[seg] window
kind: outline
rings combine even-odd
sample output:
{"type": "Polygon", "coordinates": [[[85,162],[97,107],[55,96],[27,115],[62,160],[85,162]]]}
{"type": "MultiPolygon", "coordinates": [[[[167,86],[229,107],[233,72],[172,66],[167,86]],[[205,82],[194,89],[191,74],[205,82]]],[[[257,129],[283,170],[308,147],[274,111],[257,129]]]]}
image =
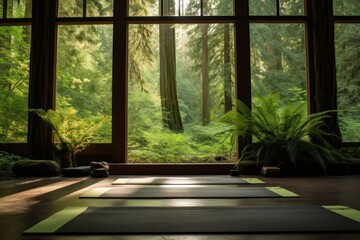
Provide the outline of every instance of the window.
{"type": "Polygon", "coordinates": [[[234,28],[232,23],[210,24],[185,24],[180,21],[176,21],[171,24],[154,24],[150,16],[204,16],[228,16],[233,15],[232,8],[233,1],[205,0],[179,0],[139,1],[129,0],[129,16],[148,16],[142,20],[145,24],[128,24],[128,53],[128,162],[132,163],[147,162],[164,162],[168,163],[191,162],[203,163],[216,162],[215,157],[219,155],[228,155],[228,161],[233,161],[230,151],[229,141],[224,142],[225,135],[220,133],[225,129],[219,121],[220,116],[233,107],[235,73],[234,46],[234,28]]]}
{"type": "MultiPolygon", "coordinates": [[[[236,156],[222,132],[225,126],[218,120],[224,113],[234,107],[235,97],[248,103],[256,101],[256,94],[266,95],[275,92],[280,92],[282,103],[297,101],[314,103],[314,91],[308,96],[307,84],[314,86],[314,72],[307,73],[307,64],[314,69],[312,43],[306,47],[314,32],[307,33],[312,16],[307,16],[306,8],[312,9],[311,1],[300,0],[140,0],[59,0],[50,2],[47,9],[52,11],[56,8],[58,12],[47,13],[46,16],[56,15],[46,23],[55,24],[48,33],[55,31],[54,36],[46,36],[50,46],[55,45],[56,66],[50,61],[55,70],[54,79],[55,102],[50,103],[59,111],[76,111],[79,117],[95,123],[104,118],[111,118],[114,122],[108,121],[98,133],[102,144],[93,144],[90,150],[81,157],[95,154],[113,162],[150,163],[166,162],[212,163],[216,157],[226,156],[227,160],[221,162],[233,162],[236,156]]],[[[32,0],[0,0],[0,143],[27,142],[27,121],[32,0]]],[[[344,141],[358,142],[360,129],[357,119],[360,106],[358,73],[359,45],[359,24],[360,0],[332,0],[334,11],[335,33],[339,117],[344,141]]],[[[41,31],[33,27],[34,31],[41,35],[41,31]]],[[[52,50],[46,57],[54,56],[52,50]]]]}
{"type": "Polygon", "coordinates": [[[130,24],[129,29],[129,42],[128,78],[129,84],[128,105],[128,162],[216,162],[215,157],[219,155],[229,155],[230,149],[229,142],[223,142],[225,135],[219,133],[224,130],[223,125],[219,121],[220,116],[232,108],[234,92],[234,53],[233,24],[130,24]]]}
{"type": "Polygon", "coordinates": [[[0,91],[0,143],[25,143],[27,139],[28,101],[29,75],[30,55],[31,27],[28,18],[31,18],[31,0],[20,1],[14,0],[9,0],[5,1],[1,0],[0,3],[0,91]],[[1,23],[2,19],[8,21],[3,26],[1,23]],[[12,22],[17,20],[17,23],[12,22]]]}
{"type": "Polygon", "coordinates": [[[341,132],[342,132],[343,141],[348,142],[355,142],[360,140],[360,124],[359,120],[360,112],[360,65],[359,61],[360,57],[360,24],[336,24],[335,27],[336,62],[337,74],[338,106],[341,132]]]}
{"type": "Polygon", "coordinates": [[[129,16],[145,16],[149,18],[140,19],[145,24],[128,24],[128,53],[128,162],[216,162],[215,157],[219,155],[227,155],[229,161],[233,161],[230,151],[229,141],[224,142],[223,125],[219,121],[220,116],[233,107],[235,69],[234,50],[234,28],[232,23],[212,24],[185,24],[174,19],[174,24],[153,24],[152,16],[168,17],[175,16],[203,17],[212,16],[233,16],[233,1],[205,0],[176,0],[140,1],[129,0],[129,16]]]}
{"type": "Polygon", "coordinates": [[[251,50],[251,74],[252,96],[260,95],[265,96],[276,92],[280,93],[282,101],[286,103],[290,101],[299,101],[306,102],[306,84],[307,80],[306,61],[305,32],[305,28],[304,24],[251,24],[250,28],[251,50]]]}
{"type": "Polygon", "coordinates": [[[58,25],[56,87],[56,110],[64,112],[75,112],[78,117],[82,120],[96,124],[106,119],[105,123],[102,126],[97,132],[97,142],[106,143],[110,143],[112,136],[112,125],[111,121],[112,111],[112,69],[113,59],[113,27],[111,19],[104,25],[102,20],[98,22],[96,18],[113,16],[113,0],[59,0],[58,17],[60,17],[58,25]],[[70,21],[62,19],[71,17],[70,21]],[[90,24],[86,22],[91,18],[90,24]],[[64,25],[62,21],[67,21],[64,25]]]}
{"type": "Polygon", "coordinates": [[[333,11],[335,23],[335,45],[337,92],[337,101],[339,113],[338,113],[343,142],[358,142],[360,138],[360,125],[359,121],[360,107],[360,85],[359,72],[360,66],[359,62],[360,56],[360,25],[358,19],[360,15],[360,1],[354,0],[333,0],[333,11]]]}
{"type": "MultiPolygon", "coordinates": [[[[112,37],[113,33],[111,25],[59,25],[58,30],[57,67],[57,88],[56,107],[57,111],[76,111],[78,116],[88,121],[96,123],[107,117],[110,119],[112,106],[111,105],[112,89],[111,91],[112,73],[112,37]]],[[[99,137],[101,142],[111,142],[111,123],[109,122],[98,131],[99,137]]]]}

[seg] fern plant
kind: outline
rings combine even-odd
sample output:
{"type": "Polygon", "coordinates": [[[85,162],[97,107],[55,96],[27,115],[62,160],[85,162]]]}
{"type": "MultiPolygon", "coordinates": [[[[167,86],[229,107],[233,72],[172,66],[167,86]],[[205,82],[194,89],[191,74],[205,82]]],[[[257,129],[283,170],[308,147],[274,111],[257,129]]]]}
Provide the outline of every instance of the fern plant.
{"type": "Polygon", "coordinates": [[[333,162],[342,157],[340,153],[334,149],[325,141],[324,136],[333,135],[323,130],[325,126],[324,121],[328,116],[329,111],[322,112],[310,115],[306,115],[306,107],[305,103],[296,103],[292,102],[280,107],[280,101],[279,94],[273,94],[268,96],[258,96],[257,101],[250,110],[243,102],[239,101],[236,109],[229,111],[223,116],[222,121],[230,126],[228,131],[231,143],[235,145],[237,141],[238,137],[253,137],[253,142],[245,146],[235,167],[238,169],[242,160],[253,160],[266,166],[277,166],[283,169],[293,170],[305,172],[309,172],[315,169],[322,170],[326,170],[326,162],[333,162]],[[309,137],[315,137],[319,139],[318,144],[313,143],[309,141],[309,137]]]}
{"type": "Polygon", "coordinates": [[[55,139],[55,146],[56,150],[55,154],[59,159],[62,168],[67,167],[72,167],[77,165],[76,160],[76,154],[82,151],[88,147],[90,143],[96,140],[96,130],[98,130],[107,119],[105,118],[99,122],[95,124],[83,119],[78,118],[74,109],[70,109],[66,112],[55,111],[50,109],[46,111],[40,108],[41,109],[30,109],[29,111],[36,113],[41,119],[52,127],[55,139]]]}

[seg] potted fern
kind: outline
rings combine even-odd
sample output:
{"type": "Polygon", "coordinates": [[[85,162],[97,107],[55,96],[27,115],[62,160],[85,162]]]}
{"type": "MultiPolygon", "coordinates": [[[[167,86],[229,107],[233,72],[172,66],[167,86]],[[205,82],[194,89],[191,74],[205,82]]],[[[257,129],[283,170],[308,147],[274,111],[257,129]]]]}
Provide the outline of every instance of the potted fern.
{"type": "Polygon", "coordinates": [[[251,111],[242,101],[238,101],[237,108],[228,112],[223,116],[222,121],[229,125],[228,133],[232,144],[235,145],[238,137],[247,137],[252,136],[253,141],[245,146],[234,169],[238,170],[243,160],[254,161],[258,164],[264,166],[272,166],[279,167],[282,172],[293,173],[312,173],[321,171],[325,171],[327,163],[336,161],[343,158],[341,154],[327,143],[324,137],[332,134],[323,130],[325,118],[329,117],[328,112],[322,112],[310,115],[306,115],[306,107],[305,103],[291,102],[281,106],[280,101],[279,94],[273,94],[268,96],[258,96],[256,101],[253,105],[251,111]],[[316,137],[320,140],[318,144],[312,143],[309,137],[316,137]]]}
{"type": "Polygon", "coordinates": [[[46,111],[43,109],[30,109],[29,111],[36,113],[41,119],[52,127],[55,139],[54,150],[53,156],[60,164],[61,168],[64,168],[77,166],[76,158],[76,154],[82,151],[88,147],[90,143],[96,139],[95,135],[97,129],[98,130],[106,120],[106,118],[99,122],[95,124],[83,119],[79,119],[76,115],[76,111],[74,109],[70,109],[66,112],[56,111],[50,109],[46,111]]]}

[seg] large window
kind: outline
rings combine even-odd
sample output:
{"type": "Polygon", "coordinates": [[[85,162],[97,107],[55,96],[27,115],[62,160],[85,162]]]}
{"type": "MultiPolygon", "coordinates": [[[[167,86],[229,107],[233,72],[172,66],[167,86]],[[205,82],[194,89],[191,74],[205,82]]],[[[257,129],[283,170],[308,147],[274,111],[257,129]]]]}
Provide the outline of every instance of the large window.
{"type": "Polygon", "coordinates": [[[129,28],[129,75],[129,106],[128,115],[129,128],[128,140],[128,162],[215,162],[216,156],[226,155],[230,158],[230,147],[229,142],[223,142],[225,135],[219,133],[224,130],[222,125],[219,121],[220,116],[232,108],[234,92],[234,37],[232,24],[176,24],[148,25],[131,24],[129,28]]]}
{"type": "MultiPolygon", "coordinates": [[[[317,39],[316,26],[308,25],[316,14],[314,1],[301,0],[128,0],[59,0],[43,6],[47,12],[32,22],[44,21],[49,31],[41,32],[41,25],[31,27],[33,0],[0,0],[0,143],[25,143],[27,138],[28,117],[28,100],[31,29],[50,46],[56,46],[55,51],[44,46],[43,59],[49,59],[49,71],[45,78],[53,82],[44,88],[44,96],[48,94],[50,102],[40,104],[54,107],[57,111],[76,112],[79,119],[95,123],[104,119],[109,119],[98,132],[99,144],[94,144],[82,154],[103,154],[105,160],[134,163],[212,163],[219,159],[223,162],[234,162],[236,153],[222,133],[225,127],[220,119],[225,112],[234,108],[236,97],[249,105],[257,100],[256,96],[279,93],[283,105],[293,101],[308,102],[310,111],[316,110],[315,92],[317,64],[314,60],[313,41],[317,39]]],[[[332,0],[335,15],[327,19],[335,24],[336,67],[338,106],[341,131],[344,142],[359,142],[360,126],[357,119],[360,107],[359,90],[359,28],[360,0],[332,0]]],[[[31,78],[43,73],[31,70],[31,78]]],[[[43,51],[34,45],[34,53],[43,51]]]]}
{"type": "Polygon", "coordinates": [[[230,151],[229,141],[224,142],[223,125],[219,121],[220,116],[232,108],[234,93],[234,78],[235,74],[234,65],[234,28],[232,23],[214,24],[181,24],[181,22],[169,24],[152,24],[151,16],[228,16],[233,15],[232,0],[223,1],[215,0],[173,0],[145,1],[141,2],[129,0],[129,16],[145,16],[149,17],[144,24],[128,24],[128,162],[164,162],[168,163],[191,162],[214,163],[219,156],[227,156],[227,161],[233,161],[230,151]]]}

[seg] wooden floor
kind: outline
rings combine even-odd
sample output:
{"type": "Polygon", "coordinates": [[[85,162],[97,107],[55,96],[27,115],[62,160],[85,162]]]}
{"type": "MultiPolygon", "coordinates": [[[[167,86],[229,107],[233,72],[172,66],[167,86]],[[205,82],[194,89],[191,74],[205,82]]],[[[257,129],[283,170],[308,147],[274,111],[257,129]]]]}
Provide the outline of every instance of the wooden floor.
{"type": "Polygon", "coordinates": [[[23,239],[32,240],[79,240],[83,239],[92,240],[123,239],[140,240],[146,239],[181,240],[205,239],[216,240],[242,239],[251,240],[313,240],[317,239],[330,240],[360,239],[360,233],[354,234],[259,234],[237,235],[135,235],[126,236],[122,235],[90,236],[22,236],[22,232],[36,223],[69,205],[104,206],[226,206],[249,205],[345,205],[360,210],[360,176],[332,176],[277,178],[266,178],[255,176],[265,181],[270,185],[284,187],[301,195],[301,198],[291,199],[282,198],[268,199],[176,199],[150,200],[78,199],[79,195],[96,187],[107,187],[119,176],[113,176],[103,179],[95,179],[87,177],[81,178],[66,178],[62,177],[52,178],[37,178],[0,181],[0,240],[19,240],[23,239]]]}

